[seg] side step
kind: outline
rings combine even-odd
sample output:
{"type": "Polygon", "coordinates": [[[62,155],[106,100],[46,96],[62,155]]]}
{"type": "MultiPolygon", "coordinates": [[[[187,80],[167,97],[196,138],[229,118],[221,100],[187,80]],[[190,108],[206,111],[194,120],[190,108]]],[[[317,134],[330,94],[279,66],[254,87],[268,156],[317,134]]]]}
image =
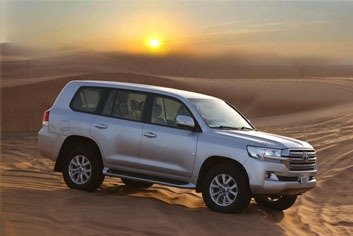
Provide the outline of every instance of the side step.
{"type": "Polygon", "coordinates": [[[185,181],[174,180],[166,178],[158,177],[150,175],[144,174],[136,173],[125,171],[112,169],[104,168],[103,170],[103,174],[107,176],[117,177],[129,179],[138,181],[155,183],[158,184],[187,189],[194,189],[197,187],[193,184],[185,181]]]}

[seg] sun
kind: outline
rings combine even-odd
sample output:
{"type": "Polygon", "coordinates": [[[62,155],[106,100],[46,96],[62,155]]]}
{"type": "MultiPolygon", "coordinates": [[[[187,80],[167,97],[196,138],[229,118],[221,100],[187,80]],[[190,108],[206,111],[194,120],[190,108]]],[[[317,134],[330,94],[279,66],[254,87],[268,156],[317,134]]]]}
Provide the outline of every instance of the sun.
{"type": "Polygon", "coordinates": [[[160,40],[156,38],[150,38],[148,41],[148,46],[151,48],[155,49],[159,47],[160,45],[160,40]]]}
{"type": "Polygon", "coordinates": [[[168,53],[169,51],[168,45],[165,43],[167,43],[166,38],[159,34],[159,35],[153,34],[155,35],[151,35],[144,38],[144,47],[143,52],[152,55],[162,55],[168,53]]]}

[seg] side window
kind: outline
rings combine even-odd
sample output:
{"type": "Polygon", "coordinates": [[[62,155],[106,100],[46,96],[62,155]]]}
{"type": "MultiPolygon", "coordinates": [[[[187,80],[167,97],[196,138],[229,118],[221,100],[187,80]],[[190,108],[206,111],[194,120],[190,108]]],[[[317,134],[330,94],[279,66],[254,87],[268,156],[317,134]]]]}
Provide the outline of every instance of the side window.
{"type": "Polygon", "coordinates": [[[185,106],[185,105],[180,102],[173,99],[172,99],[161,97],[156,96],[154,99],[152,109],[151,119],[151,123],[173,127],[177,127],[176,124],[176,119],[177,115],[182,115],[191,116],[190,112],[188,110],[185,106]]]}
{"type": "Polygon", "coordinates": [[[93,113],[96,112],[100,99],[103,93],[103,90],[99,88],[86,88],[84,87],[79,89],[77,93],[75,95],[71,103],[71,107],[72,109],[77,111],[93,113]]]}
{"type": "Polygon", "coordinates": [[[114,103],[115,98],[116,96],[117,90],[111,90],[109,93],[108,97],[105,103],[103,108],[102,115],[107,116],[111,116],[112,114],[112,110],[114,103]]]}
{"type": "Polygon", "coordinates": [[[141,121],[142,119],[143,109],[145,101],[147,96],[144,94],[136,92],[124,91],[117,91],[117,94],[115,95],[110,94],[108,98],[108,102],[104,108],[103,111],[105,114],[110,115],[117,118],[129,119],[130,120],[141,121]],[[115,97],[115,99],[111,98],[113,102],[111,106],[111,109],[109,103],[110,97],[115,97]],[[112,112],[109,114],[110,110],[112,112]]]}

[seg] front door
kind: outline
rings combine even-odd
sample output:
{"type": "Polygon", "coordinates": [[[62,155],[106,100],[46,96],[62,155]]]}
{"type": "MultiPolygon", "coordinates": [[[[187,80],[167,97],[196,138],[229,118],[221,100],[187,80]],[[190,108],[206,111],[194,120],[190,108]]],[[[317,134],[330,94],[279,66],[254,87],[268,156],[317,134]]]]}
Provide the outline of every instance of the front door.
{"type": "Polygon", "coordinates": [[[182,102],[172,98],[161,96],[154,96],[152,104],[152,108],[150,122],[144,125],[142,135],[140,155],[140,163],[144,170],[165,176],[187,178],[191,177],[196,154],[196,150],[198,135],[199,133],[194,131],[180,128],[176,126],[176,115],[186,115],[191,116],[189,111],[182,102]]]}

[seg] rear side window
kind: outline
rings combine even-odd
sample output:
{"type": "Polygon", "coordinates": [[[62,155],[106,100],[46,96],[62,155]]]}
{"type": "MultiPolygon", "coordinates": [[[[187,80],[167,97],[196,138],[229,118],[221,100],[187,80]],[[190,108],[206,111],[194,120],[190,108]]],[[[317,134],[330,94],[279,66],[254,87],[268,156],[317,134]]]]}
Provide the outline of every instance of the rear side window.
{"type": "Polygon", "coordinates": [[[111,116],[117,118],[127,119],[128,120],[141,121],[142,119],[143,110],[147,95],[142,93],[129,91],[122,91],[124,90],[119,91],[115,90],[115,91],[111,90],[109,94],[106,103],[103,108],[102,114],[106,116],[111,116]]]}
{"type": "Polygon", "coordinates": [[[87,88],[83,87],[85,88],[80,88],[76,94],[75,95],[71,103],[71,108],[76,111],[86,112],[91,113],[95,113],[98,107],[98,105],[103,93],[103,89],[97,88],[87,88]]]}

